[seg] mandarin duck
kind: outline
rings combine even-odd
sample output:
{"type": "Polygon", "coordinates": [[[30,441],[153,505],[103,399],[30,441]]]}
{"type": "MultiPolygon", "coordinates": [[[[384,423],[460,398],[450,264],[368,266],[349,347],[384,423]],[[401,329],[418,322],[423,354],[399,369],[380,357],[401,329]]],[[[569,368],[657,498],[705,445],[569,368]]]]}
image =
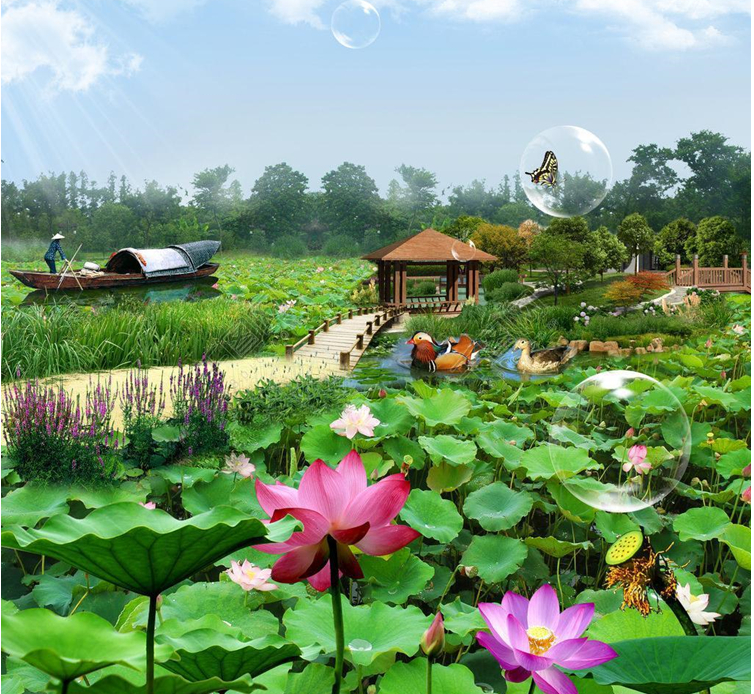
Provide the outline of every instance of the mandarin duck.
{"type": "Polygon", "coordinates": [[[457,341],[451,338],[442,343],[436,342],[427,332],[418,331],[406,343],[414,346],[411,353],[412,366],[433,372],[442,371],[458,371],[467,368],[473,364],[483,346],[473,340],[467,335],[463,334],[457,341]]]}
{"type": "Polygon", "coordinates": [[[559,371],[560,367],[569,361],[577,354],[578,350],[574,347],[562,344],[556,347],[531,351],[531,345],[528,340],[521,338],[514,345],[514,349],[522,351],[516,367],[519,371],[538,374],[545,373],[554,373],[559,371]]]}

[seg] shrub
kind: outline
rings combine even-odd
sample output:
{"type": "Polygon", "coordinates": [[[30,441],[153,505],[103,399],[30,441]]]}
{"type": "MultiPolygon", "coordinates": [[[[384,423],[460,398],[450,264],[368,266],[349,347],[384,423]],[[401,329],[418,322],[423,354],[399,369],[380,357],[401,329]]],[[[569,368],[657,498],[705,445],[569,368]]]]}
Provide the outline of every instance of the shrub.
{"type": "Polygon", "coordinates": [[[308,251],[306,244],[303,240],[295,236],[284,236],[277,239],[271,246],[270,250],[272,255],[277,258],[298,258],[307,255],[308,251]]]}
{"type": "Polygon", "coordinates": [[[632,282],[624,280],[612,283],[605,292],[604,297],[606,301],[613,305],[620,307],[628,307],[634,305],[641,299],[643,292],[641,288],[636,286],[632,282]]]}
{"type": "Polygon", "coordinates": [[[368,283],[360,285],[352,293],[350,299],[356,306],[365,307],[375,306],[379,301],[378,291],[374,280],[370,280],[368,283]]]}
{"type": "Polygon", "coordinates": [[[286,384],[280,384],[268,379],[260,381],[254,389],[240,392],[234,398],[232,411],[238,421],[245,424],[251,423],[262,424],[269,422],[284,423],[289,426],[295,426],[305,423],[307,419],[326,410],[338,410],[347,402],[350,392],[343,384],[343,380],[333,376],[323,380],[317,379],[307,374],[296,378],[286,384]]]}
{"type": "Polygon", "coordinates": [[[324,244],[322,251],[324,255],[331,257],[338,257],[342,258],[359,256],[360,252],[360,247],[357,241],[345,234],[330,236],[324,244]]]}
{"type": "Polygon", "coordinates": [[[3,431],[8,451],[16,463],[16,471],[23,481],[34,480],[65,484],[100,481],[111,478],[114,465],[112,454],[117,444],[111,424],[112,402],[110,386],[97,385],[88,389],[83,411],[78,400],[72,400],[61,387],[57,391],[34,380],[7,388],[3,395],[3,431]]]}
{"type": "Polygon", "coordinates": [[[633,312],[625,316],[606,316],[600,315],[596,316],[590,321],[589,326],[582,331],[581,336],[585,339],[596,339],[603,340],[619,336],[637,336],[646,334],[659,333],[678,336],[689,336],[692,332],[692,327],[684,318],[659,315],[645,315],[640,312],[633,312]]]}
{"type": "Polygon", "coordinates": [[[642,271],[637,274],[631,275],[626,280],[641,291],[641,297],[654,291],[665,290],[669,288],[667,280],[664,274],[646,271],[642,271]]]}
{"type": "Polygon", "coordinates": [[[485,276],[482,282],[483,287],[485,292],[489,292],[500,287],[504,284],[514,283],[518,283],[518,272],[513,269],[504,269],[502,270],[497,270],[485,276]]]}
{"type": "Polygon", "coordinates": [[[504,267],[518,268],[526,261],[528,254],[527,242],[519,236],[517,230],[505,225],[481,224],[473,234],[471,239],[479,249],[494,255],[504,267]]]}
{"type": "Polygon", "coordinates": [[[500,303],[513,301],[529,294],[533,291],[531,288],[516,282],[507,282],[485,294],[485,299],[489,302],[496,303],[500,303]]]}
{"type": "Polygon", "coordinates": [[[408,296],[433,296],[437,294],[437,288],[435,282],[430,280],[423,280],[419,282],[411,282],[407,288],[408,296]]]}
{"type": "Polygon", "coordinates": [[[226,393],[223,374],[216,362],[210,365],[205,357],[201,363],[195,365],[190,369],[185,369],[181,363],[177,376],[170,377],[170,390],[174,414],[170,421],[183,428],[181,442],[190,457],[194,452],[221,449],[227,446],[228,436],[226,431],[228,399],[226,393]]]}

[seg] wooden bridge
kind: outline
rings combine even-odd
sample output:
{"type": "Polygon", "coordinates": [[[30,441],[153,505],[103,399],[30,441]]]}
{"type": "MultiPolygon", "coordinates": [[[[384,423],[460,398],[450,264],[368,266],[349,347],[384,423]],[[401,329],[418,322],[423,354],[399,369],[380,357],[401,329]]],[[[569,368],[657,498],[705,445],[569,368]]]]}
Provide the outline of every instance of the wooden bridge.
{"type": "Polygon", "coordinates": [[[676,256],[676,263],[675,268],[666,274],[669,284],[684,287],[697,287],[701,289],[714,289],[722,292],[737,291],[751,294],[751,272],[747,262],[747,253],[742,253],[742,268],[732,268],[728,266],[728,255],[723,256],[723,267],[699,268],[698,256],[694,256],[691,268],[681,268],[680,256],[676,256]]]}
{"type": "Polygon", "coordinates": [[[286,346],[286,359],[291,360],[302,357],[338,365],[340,369],[347,370],[354,368],[375,335],[384,328],[390,325],[401,315],[406,312],[406,307],[371,307],[351,310],[334,316],[308,332],[308,335],[297,342],[286,346]]]}

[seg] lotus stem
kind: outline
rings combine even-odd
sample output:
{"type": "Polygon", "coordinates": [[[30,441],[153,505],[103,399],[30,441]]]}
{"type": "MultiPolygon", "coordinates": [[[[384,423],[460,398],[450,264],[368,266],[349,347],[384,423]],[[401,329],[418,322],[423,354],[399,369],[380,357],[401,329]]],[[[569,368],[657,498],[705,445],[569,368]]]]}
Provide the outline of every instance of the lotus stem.
{"type": "Polygon", "coordinates": [[[666,603],[672,610],[679,621],[687,636],[699,636],[696,627],[689,616],[687,612],[675,595],[665,598],[666,603]]]}
{"type": "Polygon", "coordinates": [[[154,643],[157,603],[157,595],[149,595],[149,603],[147,629],[146,658],[146,694],[154,694],[154,643]]]}
{"type": "Polygon", "coordinates": [[[69,686],[70,680],[65,679],[61,681],[61,694],[67,694],[69,686]]]}
{"type": "Polygon", "coordinates": [[[427,661],[427,668],[426,689],[426,694],[432,694],[432,658],[428,656],[427,661]]]}
{"type": "Polygon", "coordinates": [[[332,691],[333,694],[340,694],[343,673],[344,651],[345,647],[342,604],[337,553],[337,544],[334,538],[328,535],[327,539],[329,551],[330,575],[333,617],[336,645],[335,674],[335,680],[332,691]]]}

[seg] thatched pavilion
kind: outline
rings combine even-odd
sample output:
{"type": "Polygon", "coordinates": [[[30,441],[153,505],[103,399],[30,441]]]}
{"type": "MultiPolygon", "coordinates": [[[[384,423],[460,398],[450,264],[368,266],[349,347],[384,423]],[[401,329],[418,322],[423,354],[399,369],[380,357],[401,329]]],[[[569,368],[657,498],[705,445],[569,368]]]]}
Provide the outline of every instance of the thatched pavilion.
{"type": "Polygon", "coordinates": [[[479,294],[480,277],[479,270],[481,262],[493,262],[497,260],[495,256],[477,249],[469,260],[457,257],[459,248],[467,253],[466,248],[455,239],[433,229],[428,228],[412,236],[400,240],[365,255],[361,258],[377,262],[379,299],[381,303],[394,306],[404,306],[411,303],[407,296],[407,269],[409,265],[445,265],[447,281],[445,301],[456,303],[459,299],[458,287],[461,265],[465,265],[467,293],[467,299],[475,299],[479,294]],[[454,255],[454,244],[458,244],[454,255]]]}

